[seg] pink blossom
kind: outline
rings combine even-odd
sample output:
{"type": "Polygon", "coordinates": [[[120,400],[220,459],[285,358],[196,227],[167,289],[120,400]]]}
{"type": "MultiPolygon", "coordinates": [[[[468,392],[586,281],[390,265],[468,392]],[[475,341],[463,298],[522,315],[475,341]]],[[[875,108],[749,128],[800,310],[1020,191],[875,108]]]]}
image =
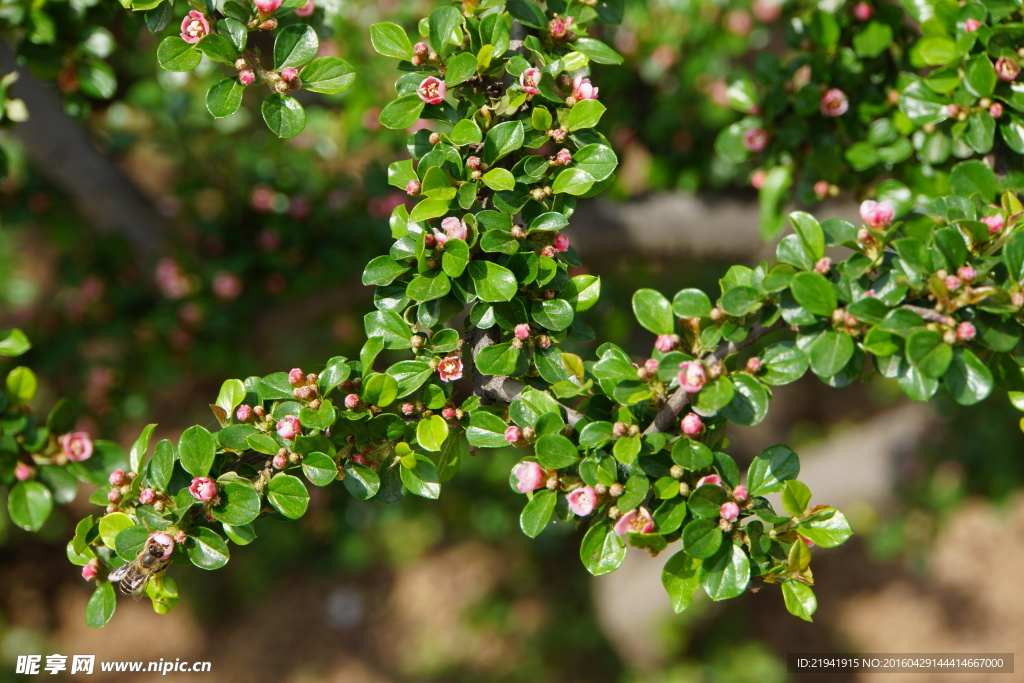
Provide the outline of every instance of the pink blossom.
{"type": "Polygon", "coordinates": [[[865,200],[860,207],[860,216],[867,226],[873,229],[881,229],[886,227],[890,224],[894,217],[894,205],[889,201],[876,202],[871,200],[865,200]]]}
{"type": "Polygon", "coordinates": [[[831,267],[831,259],[828,257],[823,257],[816,262],[813,270],[817,273],[824,275],[828,273],[831,267]]]}
{"type": "Polygon", "coordinates": [[[169,258],[164,258],[159,261],[155,270],[155,279],[162,294],[169,299],[179,299],[189,294],[191,288],[188,278],[176,260],[169,258]]]}
{"type": "Polygon", "coordinates": [[[203,502],[208,501],[216,495],[217,490],[216,483],[211,479],[207,477],[195,477],[189,487],[189,491],[195,499],[203,502]]]}
{"type": "Polygon", "coordinates": [[[408,416],[413,414],[415,411],[415,405],[409,402],[406,402],[401,405],[400,410],[403,414],[408,416]]]}
{"type": "Polygon", "coordinates": [[[981,22],[973,18],[969,18],[965,21],[964,26],[965,30],[969,32],[975,32],[982,26],[981,22]]]}
{"type": "Polygon", "coordinates": [[[315,4],[314,0],[306,0],[305,4],[295,10],[296,17],[297,16],[305,18],[310,16],[314,13],[315,9],[315,4]]]}
{"type": "Polygon", "coordinates": [[[736,502],[740,503],[745,502],[748,498],[748,489],[744,486],[737,486],[733,491],[733,497],[736,502]]]}
{"type": "Polygon", "coordinates": [[[995,70],[999,78],[1006,82],[1011,82],[1016,79],[1020,72],[1020,66],[1014,60],[1004,57],[1000,57],[995,64],[995,70]]]}
{"type": "Polygon", "coordinates": [[[121,502],[122,498],[122,494],[120,490],[115,488],[110,490],[107,495],[107,500],[111,503],[116,505],[121,502]]]}
{"type": "Polygon", "coordinates": [[[702,420],[699,416],[692,412],[683,417],[681,424],[681,428],[684,433],[689,436],[695,436],[699,434],[703,428],[702,420]]]}
{"type": "Polygon", "coordinates": [[[481,158],[477,156],[469,156],[466,161],[466,167],[473,171],[481,170],[482,162],[481,158]]]}
{"type": "Polygon", "coordinates": [[[405,188],[406,193],[410,196],[415,196],[421,193],[421,183],[417,180],[413,179],[408,182],[405,188]]]}
{"type": "Polygon", "coordinates": [[[659,360],[653,359],[647,359],[644,364],[644,369],[650,374],[656,373],[660,366],[659,360]]]}
{"type": "Polygon", "coordinates": [[[154,489],[150,488],[146,488],[141,490],[139,494],[139,503],[143,505],[151,505],[155,502],[156,498],[156,493],[154,489]]]}
{"type": "Polygon", "coordinates": [[[755,127],[746,129],[742,135],[742,141],[747,150],[753,153],[758,153],[764,150],[768,141],[768,134],[764,129],[755,127]]]}
{"type": "Polygon", "coordinates": [[[441,415],[444,419],[448,420],[455,419],[456,415],[455,409],[451,407],[445,407],[442,411],[441,415]]]}
{"type": "Polygon", "coordinates": [[[980,221],[988,226],[989,232],[991,234],[995,234],[1001,231],[1005,225],[1005,220],[1001,212],[995,215],[982,217],[980,221]]]}
{"type": "Polygon", "coordinates": [[[345,396],[344,403],[345,407],[349,409],[354,409],[358,407],[360,403],[360,399],[359,394],[351,393],[345,396]]]}
{"type": "Polygon", "coordinates": [[[562,234],[558,234],[554,239],[553,245],[556,251],[561,252],[566,252],[569,248],[570,243],[568,237],[562,234]]]}
{"type": "Polygon", "coordinates": [[[254,72],[250,69],[243,69],[238,72],[238,82],[244,86],[250,85],[255,82],[255,76],[254,72]]]}
{"type": "Polygon", "coordinates": [[[414,45],[413,51],[416,56],[422,59],[426,59],[429,55],[430,49],[428,44],[424,42],[419,42],[414,45]]]}
{"type": "Polygon", "coordinates": [[[569,165],[572,161],[572,156],[570,151],[566,148],[562,148],[556,153],[555,158],[555,163],[561,166],[565,166],[569,165]]]}
{"type": "Polygon", "coordinates": [[[277,433],[284,439],[289,440],[294,440],[301,430],[301,426],[297,417],[293,415],[288,415],[277,422],[276,429],[277,433]]]}
{"type": "Polygon", "coordinates": [[[420,84],[417,91],[419,97],[428,104],[439,104],[444,100],[447,91],[447,87],[444,81],[434,76],[431,76],[424,79],[420,84]]]}
{"type": "Polygon", "coordinates": [[[288,464],[288,458],[284,454],[278,453],[273,457],[272,462],[272,466],[277,469],[284,469],[288,464]]]}
{"type": "Polygon", "coordinates": [[[558,253],[553,246],[549,245],[542,248],[539,255],[550,258],[555,258],[558,253]]]}
{"type": "Polygon", "coordinates": [[[359,454],[351,456],[352,462],[366,467],[370,467],[370,461],[366,456],[359,454]]]}
{"type": "Polygon", "coordinates": [[[821,113],[827,117],[837,117],[846,113],[849,107],[849,103],[846,95],[841,89],[833,88],[825,92],[821,99],[820,106],[821,113]]]}
{"type": "Polygon", "coordinates": [[[282,4],[284,0],[254,0],[254,4],[259,11],[264,14],[270,14],[277,10],[282,4]]]}
{"type": "Polygon", "coordinates": [[[128,481],[124,470],[120,469],[116,469],[109,474],[108,479],[108,483],[112,486],[122,486],[128,481]]]}
{"type": "Polygon", "coordinates": [[[1003,105],[998,102],[994,102],[989,108],[989,112],[992,117],[996,119],[1000,118],[1003,113],[1003,105]]]}
{"type": "Polygon", "coordinates": [[[695,489],[703,485],[713,485],[722,486],[722,481],[720,476],[716,474],[710,474],[712,475],[707,475],[698,480],[695,485],[695,489]]]}
{"type": "Polygon", "coordinates": [[[950,275],[945,278],[944,283],[946,287],[950,292],[955,291],[960,288],[962,284],[960,280],[956,275],[950,275]]]}
{"type": "Polygon", "coordinates": [[[703,365],[700,361],[685,361],[679,364],[681,370],[678,375],[679,386],[687,393],[697,393],[704,387],[707,381],[707,375],[703,365]]]}
{"type": "Polygon", "coordinates": [[[763,186],[767,178],[767,173],[763,170],[759,169],[752,174],[750,180],[751,186],[755,189],[760,190],[763,186]]]}
{"type": "Polygon", "coordinates": [[[291,83],[295,81],[298,77],[298,70],[293,67],[286,67],[280,71],[280,75],[282,79],[287,83],[291,83]]]}
{"type": "Polygon", "coordinates": [[[203,37],[210,33],[211,30],[209,21],[202,13],[196,10],[191,10],[184,18],[181,25],[180,37],[187,43],[193,44],[197,43],[203,37]]]}
{"type": "Polygon", "coordinates": [[[739,506],[734,502],[729,502],[723,503],[720,509],[720,516],[727,521],[733,522],[739,517],[739,506]]]}
{"type": "Polygon", "coordinates": [[[657,350],[666,353],[672,351],[676,346],[679,340],[678,335],[662,334],[657,337],[654,345],[657,350]]]}
{"type": "Polygon", "coordinates": [[[771,23],[778,19],[781,14],[782,4],[783,0],[754,0],[752,7],[755,17],[760,21],[764,23],[771,23]]]}
{"type": "Polygon", "coordinates": [[[253,411],[252,407],[246,404],[241,404],[236,410],[235,416],[237,421],[242,422],[248,422],[253,416],[253,411]]]}
{"type": "Polygon", "coordinates": [[[521,493],[528,493],[544,486],[546,478],[546,474],[537,462],[530,461],[522,461],[513,468],[512,472],[518,481],[517,488],[521,493]]]}
{"type": "Polygon", "coordinates": [[[468,235],[468,229],[464,221],[456,217],[447,217],[441,221],[441,227],[444,231],[446,235],[446,239],[459,239],[465,241],[468,235]]]}
{"type": "Polygon", "coordinates": [[[853,13],[856,19],[863,22],[870,20],[874,11],[872,7],[867,2],[859,2],[854,8],[853,13]]]}
{"type": "Polygon", "coordinates": [[[761,371],[763,365],[762,361],[759,357],[753,356],[747,360],[746,365],[746,371],[752,374],[756,374],[761,371]]]}
{"type": "Polygon", "coordinates": [[[235,299],[241,294],[243,286],[241,278],[237,274],[227,271],[219,271],[214,276],[212,282],[212,287],[214,295],[219,299],[223,301],[227,301],[235,299]]]}
{"type": "Polygon", "coordinates": [[[514,331],[515,337],[520,340],[524,341],[530,336],[531,330],[529,324],[525,323],[521,323],[516,326],[514,331]]]}
{"type": "Polygon", "coordinates": [[[574,17],[566,17],[564,18],[556,14],[549,22],[548,29],[552,37],[559,38],[566,36],[574,21],[574,17]]]}
{"type": "Polygon", "coordinates": [[[595,489],[589,486],[584,486],[571,491],[567,497],[569,508],[575,515],[583,517],[592,514],[597,502],[597,495],[595,489]]]}
{"type": "Polygon", "coordinates": [[[521,75],[519,81],[523,91],[528,94],[539,94],[539,90],[538,86],[541,79],[541,71],[537,68],[533,67],[525,70],[521,75]]]}
{"type": "Polygon", "coordinates": [[[829,191],[829,182],[822,180],[815,182],[813,189],[814,194],[819,198],[823,198],[828,195],[829,191]]]}
{"type": "Polygon", "coordinates": [[[29,465],[23,462],[18,462],[15,468],[15,477],[17,481],[25,481],[32,477],[33,468],[29,465]]]}
{"type": "Polygon", "coordinates": [[[515,425],[511,425],[504,431],[504,439],[510,444],[514,444],[522,440],[523,435],[521,429],[515,425]]]}
{"type": "Polygon", "coordinates": [[[81,570],[82,578],[88,581],[95,579],[98,573],[97,567],[94,564],[90,563],[83,566],[81,570]]]}
{"type": "Polygon", "coordinates": [[[441,380],[445,382],[450,382],[455,381],[461,378],[463,374],[463,365],[460,357],[454,356],[450,356],[441,360],[438,366],[438,372],[441,380]]]}
{"type": "Polygon", "coordinates": [[[732,10],[726,14],[725,21],[726,29],[734,35],[741,36],[745,36],[749,34],[753,27],[753,22],[749,13],[743,10],[732,10]]]}
{"type": "Polygon", "coordinates": [[[581,74],[574,78],[572,96],[577,101],[588,99],[597,99],[599,88],[593,86],[588,78],[584,78],[581,74]]]}
{"type": "Polygon", "coordinates": [[[170,557],[175,547],[175,541],[166,532],[155,532],[149,536],[146,542],[147,547],[152,544],[156,544],[164,547],[162,558],[166,559],[170,557]]]}
{"type": "Polygon", "coordinates": [[[651,533],[655,526],[653,518],[650,512],[645,508],[641,506],[624,514],[619,518],[614,527],[614,532],[620,536],[625,536],[628,532],[643,533],[651,533]]]}
{"type": "Polygon", "coordinates": [[[957,275],[963,282],[968,283],[972,282],[977,277],[976,271],[970,265],[965,265],[958,269],[957,275]]]}
{"type": "Polygon", "coordinates": [[[63,452],[70,461],[75,462],[81,462],[87,460],[92,456],[94,448],[93,443],[88,433],[82,431],[64,434],[60,439],[63,452]]]}
{"type": "Polygon", "coordinates": [[[976,328],[971,322],[961,322],[956,329],[956,339],[961,342],[968,342],[974,339],[976,335],[976,328]]]}
{"type": "Polygon", "coordinates": [[[301,368],[292,368],[288,374],[288,380],[291,386],[296,387],[304,386],[306,382],[306,378],[305,374],[301,368]]]}

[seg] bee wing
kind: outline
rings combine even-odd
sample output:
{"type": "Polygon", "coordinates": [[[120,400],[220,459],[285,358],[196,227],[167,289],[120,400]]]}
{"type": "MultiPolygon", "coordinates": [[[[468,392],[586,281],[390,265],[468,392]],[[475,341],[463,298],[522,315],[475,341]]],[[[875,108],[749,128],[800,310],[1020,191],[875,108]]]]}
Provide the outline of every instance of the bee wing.
{"type": "Polygon", "coordinates": [[[113,583],[117,583],[123,580],[128,574],[132,564],[129,562],[118,567],[109,573],[108,580],[113,583]]]}

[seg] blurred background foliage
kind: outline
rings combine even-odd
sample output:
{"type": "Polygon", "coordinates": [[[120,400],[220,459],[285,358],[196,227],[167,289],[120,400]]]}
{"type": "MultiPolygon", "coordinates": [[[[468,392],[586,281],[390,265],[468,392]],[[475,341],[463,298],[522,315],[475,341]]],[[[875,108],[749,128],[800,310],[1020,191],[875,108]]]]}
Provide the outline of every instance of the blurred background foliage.
{"type": "MultiPolygon", "coordinates": [[[[142,245],[116,230],[101,231],[44,164],[32,163],[31,140],[20,138],[9,109],[0,140],[9,172],[0,185],[0,327],[21,326],[35,346],[20,362],[33,366],[44,384],[36,403],[43,412],[62,394],[75,398],[83,411],[80,427],[128,446],[145,422],[159,422],[158,439],[213,420],[207,408],[222,380],[301,367],[313,373],[332,355],[354,355],[362,343],[362,316],[372,305],[372,292],[360,284],[361,267],[390,243],[386,217],[405,197],[386,185],[386,166],[404,153],[406,134],[379,128],[376,114],[390,96],[393,62],[371,55],[368,25],[385,19],[411,27],[436,4],[425,0],[317,0],[316,18],[323,54],[340,55],[358,68],[356,85],[341,96],[302,94],[309,119],[303,134],[281,142],[260,125],[254,100],[229,119],[212,120],[204,108],[205,91],[223,69],[207,61],[191,75],[161,71],[142,15],[99,0],[0,1],[0,32],[35,78],[60,93],[59,105],[107,161],[141,191],[158,218],[142,245]]],[[[821,609],[816,627],[787,617],[777,597],[747,596],[726,607],[699,602],[685,615],[633,626],[628,612],[610,609],[617,587],[587,577],[561,526],[530,542],[517,528],[519,499],[506,485],[514,454],[471,457],[437,505],[407,497],[395,505],[362,504],[320,488],[301,523],[263,522],[263,542],[236,552],[229,568],[209,576],[180,572],[188,600],[163,619],[126,600],[107,630],[86,634],[80,615],[88,590],[62,556],[72,520],[86,511],[84,494],[31,537],[0,516],[0,681],[12,680],[15,654],[87,651],[122,659],[206,659],[238,680],[453,681],[782,681],[787,651],[844,651],[852,642],[838,600],[925,575],[933,543],[970,497],[979,493],[1011,511],[1023,475],[1015,413],[999,395],[968,410],[937,400],[942,425],[893,474],[889,507],[850,517],[861,538],[820,567],[821,609]]],[[[725,83],[754,73],[757,53],[785,54],[785,13],[799,8],[782,0],[654,0],[626,3],[625,23],[602,36],[627,58],[624,67],[595,67],[592,77],[609,109],[603,126],[623,162],[611,196],[636,203],[657,192],[710,192],[711,201],[754,200],[748,163],[729,164],[713,151],[717,134],[743,116],[730,108],[725,83]]],[[[604,279],[602,302],[587,315],[599,339],[626,345],[641,357],[653,340],[634,326],[627,301],[635,288],[713,287],[727,264],[632,251],[625,244],[615,258],[586,263],[604,279]]],[[[890,409],[898,398],[883,385],[835,393],[809,377],[781,394],[770,425],[738,437],[740,461],[761,449],[764,436],[810,446],[836,431],[890,409]]],[[[651,577],[637,600],[666,601],[651,577]]],[[[587,225],[574,225],[569,234],[586,256],[587,225]]],[[[852,3],[832,2],[837,16],[847,23],[852,3]]]]}

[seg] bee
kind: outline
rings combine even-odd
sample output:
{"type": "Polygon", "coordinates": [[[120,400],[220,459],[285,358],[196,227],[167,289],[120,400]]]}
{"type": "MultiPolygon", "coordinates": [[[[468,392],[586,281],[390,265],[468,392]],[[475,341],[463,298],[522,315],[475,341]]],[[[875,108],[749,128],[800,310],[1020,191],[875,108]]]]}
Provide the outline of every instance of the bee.
{"type": "Polygon", "coordinates": [[[116,568],[109,574],[108,579],[111,583],[119,584],[122,592],[126,594],[142,595],[149,580],[159,575],[169,566],[175,543],[171,536],[163,532],[155,532],[150,535],[142,549],[134,560],[116,568]]]}

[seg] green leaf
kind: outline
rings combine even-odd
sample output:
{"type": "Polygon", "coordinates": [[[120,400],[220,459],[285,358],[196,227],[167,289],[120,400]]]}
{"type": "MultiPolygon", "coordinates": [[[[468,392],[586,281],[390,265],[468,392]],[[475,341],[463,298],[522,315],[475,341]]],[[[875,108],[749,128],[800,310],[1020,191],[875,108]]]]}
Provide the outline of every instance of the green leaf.
{"type": "Polygon", "coordinates": [[[824,233],[818,221],[812,216],[803,212],[795,212],[788,216],[805,250],[812,260],[816,261],[825,256],[825,244],[824,233]]]}
{"type": "Polygon", "coordinates": [[[86,625],[91,628],[102,628],[112,617],[116,607],[116,593],[112,583],[108,582],[101,582],[94,590],[87,604],[85,619],[86,625]]]}
{"type": "Polygon", "coordinates": [[[378,118],[380,125],[390,129],[404,129],[410,127],[419,119],[425,103],[417,94],[410,94],[396,98],[383,107],[378,118]]]}
{"type": "Polygon", "coordinates": [[[705,317],[709,315],[712,307],[709,297],[702,291],[698,289],[684,289],[677,293],[674,298],[672,304],[672,311],[677,317],[686,318],[705,317]]]}
{"type": "Polygon", "coordinates": [[[601,41],[589,38],[581,38],[570,44],[574,49],[585,55],[591,60],[597,63],[604,64],[621,64],[623,61],[623,57],[610,47],[601,41]]]}
{"type": "Polygon", "coordinates": [[[447,275],[441,271],[429,271],[425,273],[417,275],[408,283],[407,293],[410,298],[418,302],[435,300],[447,295],[451,290],[451,284],[447,275]]]}
{"type": "Polygon", "coordinates": [[[703,561],[698,573],[700,584],[710,598],[715,601],[737,597],[744,593],[749,583],[750,575],[750,560],[741,548],[731,543],[726,543],[715,556],[703,561]]]}
{"type": "Polygon", "coordinates": [[[546,469],[559,469],[572,466],[579,462],[579,455],[575,445],[567,438],[559,434],[549,433],[539,438],[535,445],[536,456],[539,464],[546,469]]]}
{"type": "Polygon", "coordinates": [[[186,549],[189,559],[195,566],[208,570],[218,569],[226,565],[229,559],[229,551],[226,540],[217,533],[207,527],[193,527],[189,533],[186,543],[186,549]]]}
{"type": "Polygon", "coordinates": [[[396,379],[388,374],[372,374],[365,378],[362,387],[362,398],[364,402],[370,405],[375,405],[383,408],[391,404],[397,399],[398,391],[398,384],[396,379]]]}
{"type": "Polygon", "coordinates": [[[640,289],[635,292],[632,298],[633,311],[640,324],[649,331],[658,335],[665,335],[672,334],[675,330],[675,322],[671,305],[667,299],[658,291],[651,289],[640,289]]]}
{"type": "Polygon", "coordinates": [[[478,67],[476,56],[468,52],[462,52],[447,60],[445,80],[447,86],[452,87],[460,84],[471,78],[476,74],[478,67]]]}
{"type": "Polygon", "coordinates": [[[202,61],[202,53],[197,50],[190,44],[186,42],[179,36],[171,36],[163,39],[157,49],[157,56],[158,62],[163,69],[170,71],[188,71],[195,68],[202,61]]]}
{"type": "Polygon", "coordinates": [[[11,329],[0,331],[0,356],[13,357],[19,356],[28,351],[31,347],[31,343],[25,334],[19,329],[11,329]]]}
{"type": "Polygon", "coordinates": [[[439,54],[443,55],[456,28],[460,26],[463,19],[460,11],[454,7],[440,7],[430,12],[427,23],[428,27],[428,40],[430,47],[439,54]]]}
{"type": "Polygon", "coordinates": [[[211,33],[201,38],[195,45],[196,49],[203,53],[212,60],[226,64],[233,64],[238,57],[239,53],[238,49],[226,38],[220,34],[211,33]]]}
{"type": "Polygon", "coordinates": [[[470,144],[477,144],[482,141],[482,133],[477,123],[472,119],[461,119],[453,128],[448,137],[454,145],[460,146],[470,144]]]}
{"type": "Polygon", "coordinates": [[[618,164],[617,157],[611,148],[605,145],[596,143],[586,145],[572,154],[572,165],[587,172],[597,181],[603,181],[611,176],[618,164]]]}
{"type": "Polygon", "coordinates": [[[790,480],[784,483],[782,495],[781,499],[783,507],[789,514],[795,517],[802,516],[806,510],[811,498],[811,493],[808,487],[800,481],[790,480]]]}
{"type": "Polygon", "coordinates": [[[11,489],[8,496],[7,505],[11,521],[23,529],[33,532],[38,531],[49,516],[53,507],[53,502],[50,490],[40,482],[31,480],[17,482],[11,489]]]}
{"type": "Polygon", "coordinates": [[[682,535],[682,540],[684,551],[693,558],[704,559],[710,558],[718,551],[722,544],[724,535],[715,519],[695,519],[685,526],[682,535]]]}
{"type": "Polygon", "coordinates": [[[735,390],[732,381],[724,375],[707,383],[697,395],[694,404],[695,409],[702,414],[708,416],[716,413],[730,403],[734,395],[735,390]]]}
{"type": "Polygon", "coordinates": [[[581,559],[585,567],[591,574],[596,576],[612,572],[620,566],[625,557],[626,551],[626,544],[614,533],[612,522],[606,520],[599,523],[590,528],[584,537],[580,552],[581,559]]]}
{"type": "Polygon", "coordinates": [[[364,327],[367,338],[379,337],[383,339],[385,349],[405,349],[410,348],[410,340],[412,333],[409,326],[396,311],[378,311],[364,315],[364,327]]]}
{"type": "Polygon", "coordinates": [[[816,272],[802,272],[795,275],[791,282],[790,289],[798,304],[814,315],[827,317],[831,316],[838,305],[836,294],[830,282],[822,275],[816,272]]]}
{"type": "Polygon", "coordinates": [[[150,485],[159,490],[166,490],[173,472],[175,457],[175,450],[173,445],[168,439],[163,439],[156,445],[153,457],[148,466],[148,476],[150,485]]]}
{"type": "Polygon", "coordinates": [[[319,42],[313,28],[307,24],[300,23],[287,26],[279,31],[275,40],[273,52],[275,69],[280,70],[286,67],[295,67],[307,63],[315,57],[319,47],[319,42]]]}
{"type": "Polygon", "coordinates": [[[536,301],[531,305],[530,314],[534,321],[548,329],[556,332],[567,329],[573,322],[575,318],[571,303],[563,299],[555,299],[544,301],[536,301]]]}
{"type": "Polygon", "coordinates": [[[891,45],[893,36],[891,27],[887,24],[877,21],[871,21],[853,36],[853,47],[858,56],[872,58],[879,56],[891,45]]]}
{"type": "Polygon", "coordinates": [[[593,127],[597,125],[607,108],[598,100],[594,99],[587,99],[578,102],[571,108],[565,125],[570,132],[593,127]]]}
{"type": "Polygon", "coordinates": [[[417,435],[417,442],[426,450],[435,452],[440,451],[442,445],[447,438],[449,433],[449,429],[446,421],[440,415],[432,415],[431,417],[422,419],[418,422],[416,431],[417,435]]]}
{"type": "Polygon", "coordinates": [[[218,494],[220,498],[220,503],[210,509],[212,516],[219,521],[234,526],[243,526],[255,520],[259,515],[261,507],[261,497],[247,481],[240,478],[232,479],[223,477],[218,480],[218,494]]]}
{"type": "Polygon", "coordinates": [[[674,610],[676,614],[682,613],[691,603],[693,594],[699,586],[698,573],[699,563],[681,550],[675,554],[665,565],[662,572],[662,583],[669,596],[674,610]]]}
{"type": "Polygon", "coordinates": [[[440,492],[440,476],[434,463],[429,458],[418,453],[414,453],[414,467],[407,467],[403,461],[400,474],[402,483],[409,492],[428,499],[438,499],[440,492]]]}
{"type": "Polygon", "coordinates": [[[720,304],[723,310],[728,316],[741,317],[755,311],[761,304],[762,294],[757,290],[751,287],[741,286],[729,288],[723,295],[720,300],[720,304]]]}
{"type": "Polygon", "coordinates": [[[413,209],[409,217],[410,221],[418,222],[440,217],[448,213],[451,200],[447,199],[433,198],[425,197],[419,201],[413,209]]]}
{"type": "Polygon", "coordinates": [[[853,534],[848,522],[844,515],[836,509],[829,507],[817,512],[798,524],[796,528],[799,533],[821,547],[828,548],[835,547],[843,543],[853,534]]]}
{"type": "Polygon", "coordinates": [[[518,283],[513,273],[506,268],[490,261],[474,260],[469,265],[467,270],[475,286],[477,296],[483,301],[488,302],[510,301],[518,289],[518,283]]]}
{"type": "Polygon", "coordinates": [[[975,193],[979,194],[984,203],[993,203],[998,187],[994,172],[983,162],[979,160],[968,160],[954,166],[950,176],[950,184],[953,191],[958,195],[968,197],[975,193]]]}
{"type": "MultiPolygon", "coordinates": [[[[515,376],[520,365],[521,349],[514,346],[508,342],[491,345],[481,350],[476,359],[478,369],[483,375],[502,376],[515,376]]],[[[524,369],[529,365],[523,364],[524,369]]]]}
{"type": "Polygon", "coordinates": [[[753,497],[782,492],[785,481],[793,479],[799,475],[800,467],[798,458],[795,452],[787,446],[780,444],[765,449],[754,458],[748,470],[748,483],[749,495],[753,497]]]}
{"type": "Polygon", "coordinates": [[[899,102],[900,109],[909,117],[914,124],[920,127],[930,123],[935,124],[945,120],[947,116],[945,103],[942,98],[927,87],[922,80],[914,80],[902,90],[899,102]]]}
{"type": "Polygon", "coordinates": [[[532,28],[543,29],[547,28],[547,20],[544,13],[536,3],[531,0],[508,0],[505,5],[512,17],[524,25],[532,28]]]}
{"type": "Polygon", "coordinates": [[[306,510],[309,502],[309,495],[307,489],[297,477],[278,472],[271,480],[268,487],[267,496],[268,502],[285,517],[295,519],[302,517],[306,510]]]}
{"type": "Polygon", "coordinates": [[[992,61],[987,55],[981,54],[971,59],[967,62],[965,70],[965,83],[968,89],[978,97],[991,97],[998,81],[992,61]]]}
{"type": "Polygon", "coordinates": [[[826,330],[814,337],[804,349],[809,359],[812,371],[820,377],[825,378],[831,377],[839,373],[846,365],[853,356],[855,348],[852,338],[847,334],[831,330],[826,330]]]}
{"type": "Polygon", "coordinates": [[[783,582],[782,591],[786,607],[791,614],[809,622],[813,621],[812,616],[817,607],[817,601],[812,589],[807,584],[794,580],[783,582]]]}
{"type": "Polygon", "coordinates": [[[513,151],[522,147],[525,137],[522,121],[509,121],[496,125],[487,132],[484,142],[483,155],[484,162],[491,165],[513,151]]]}
{"type": "Polygon", "coordinates": [[[303,89],[330,95],[339,94],[348,90],[355,81],[356,74],[354,69],[350,63],[338,57],[327,56],[312,59],[300,72],[299,76],[302,82],[303,89]]]}
{"type": "Polygon", "coordinates": [[[236,407],[240,405],[244,400],[247,392],[243,382],[237,379],[230,379],[223,382],[219,391],[216,401],[216,405],[229,415],[232,415],[236,407]]]}
{"type": "Polygon", "coordinates": [[[371,260],[367,265],[362,276],[362,284],[369,286],[382,286],[390,284],[397,278],[405,273],[410,269],[409,265],[400,262],[387,255],[381,255],[371,260]]]}
{"type": "Polygon", "coordinates": [[[131,472],[141,473],[146,454],[151,436],[157,424],[153,423],[146,426],[140,435],[130,449],[129,466],[131,472]]]}
{"type": "Polygon", "coordinates": [[[35,395],[38,386],[38,382],[36,377],[32,370],[23,366],[18,366],[11,370],[6,377],[6,388],[8,396],[14,404],[26,404],[30,402],[35,395]]]}
{"type": "Polygon", "coordinates": [[[580,168],[571,168],[566,168],[559,172],[551,186],[553,194],[569,194],[575,196],[579,196],[588,192],[594,184],[595,180],[588,172],[580,168]]]}
{"type": "Polygon", "coordinates": [[[119,533],[128,528],[136,526],[136,523],[126,514],[119,512],[107,514],[99,519],[98,526],[99,537],[108,548],[112,549],[116,549],[116,539],[119,533]]]}
{"type": "Polygon", "coordinates": [[[993,376],[991,370],[969,348],[956,348],[949,368],[943,378],[950,393],[956,402],[962,405],[972,405],[984,399],[991,393],[993,386],[993,376]]]}
{"type": "Polygon", "coordinates": [[[481,410],[476,410],[470,414],[470,425],[466,432],[467,439],[471,446],[495,448],[504,447],[508,445],[503,433],[509,424],[494,414],[481,410]]]}
{"type": "Polygon", "coordinates": [[[546,527],[554,511],[557,500],[557,494],[553,491],[542,489],[533,495],[533,497],[525,506],[520,517],[520,526],[524,534],[531,538],[536,538],[546,527]]]}
{"type": "Polygon", "coordinates": [[[759,381],[749,375],[741,373],[736,373],[731,376],[735,391],[729,404],[722,409],[722,416],[736,424],[744,426],[752,426],[761,422],[765,417],[768,410],[769,394],[759,381]]]}
{"type": "Polygon", "coordinates": [[[1008,269],[1010,278],[1018,282],[1024,279],[1024,232],[1015,232],[1009,237],[1004,245],[1001,259],[1008,269]]]}
{"type": "Polygon", "coordinates": [[[127,561],[134,561],[142,548],[149,536],[150,532],[145,526],[138,525],[124,529],[118,533],[115,539],[115,550],[118,556],[127,561]]]}
{"type": "Polygon", "coordinates": [[[684,437],[676,441],[672,448],[671,455],[672,461],[687,471],[697,471],[710,466],[713,462],[713,454],[708,446],[698,441],[684,437]]]}
{"type": "Polygon", "coordinates": [[[261,113],[266,124],[271,131],[280,138],[292,138],[304,129],[306,117],[304,109],[298,101],[291,97],[277,93],[273,93],[262,102],[261,113]]]}
{"type": "Polygon", "coordinates": [[[762,369],[757,378],[770,385],[785,385],[797,380],[805,374],[809,366],[809,361],[804,353],[792,342],[780,342],[767,347],[761,355],[762,369]]]}
{"type": "Polygon", "coordinates": [[[380,490],[380,476],[374,471],[361,465],[349,462],[345,466],[345,474],[344,485],[347,491],[358,500],[367,500],[375,495],[380,490]]]}
{"type": "Polygon", "coordinates": [[[512,173],[506,169],[500,168],[493,168],[483,175],[481,179],[486,186],[493,190],[499,191],[502,190],[512,190],[515,185],[515,179],[512,173]]]}
{"type": "MultiPolygon", "coordinates": [[[[326,454],[321,452],[313,452],[306,455],[303,459],[301,464],[304,476],[314,485],[322,487],[331,484],[337,477],[338,473],[338,469],[336,464],[332,458],[326,454]]],[[[372,497],[372,493],[367,497],[372,497]]]]}
{"type": "Polygon", "coordinates": [[[380,22],[370,25],[370,37],[373,48],[381,55],[409,61],[413,55],[413,46],[406,33],[399,25],[389,22],[380,22]]]}
{"type": "Polygon", "coordinates": [[[217,119],[229,116],[235,113],[241,105],[244,88],[236,78],[226,78],[218,81],[209,88],[206,98],[206,107],[210,114],[217,119]]]}
{"type": "Polygon", "coordinates": [[[185,430],[180,438],[178,446],[178,453],[182,466],[187,472],[195,477],[204,477],[208,475],[216,455],[217,449],[216,438],[201,426],[197,425],[185,430]]]}
{"type": "Polygon", "coordinates": [[[930,330],[919,330],[910,334],[906,341],[906,355],[909,362],[913,365],[926,377],[933,379],[939,379],[945,374],[952,360],[953,354],[952,347],[945,343],[941,332],[930,330]]]}

